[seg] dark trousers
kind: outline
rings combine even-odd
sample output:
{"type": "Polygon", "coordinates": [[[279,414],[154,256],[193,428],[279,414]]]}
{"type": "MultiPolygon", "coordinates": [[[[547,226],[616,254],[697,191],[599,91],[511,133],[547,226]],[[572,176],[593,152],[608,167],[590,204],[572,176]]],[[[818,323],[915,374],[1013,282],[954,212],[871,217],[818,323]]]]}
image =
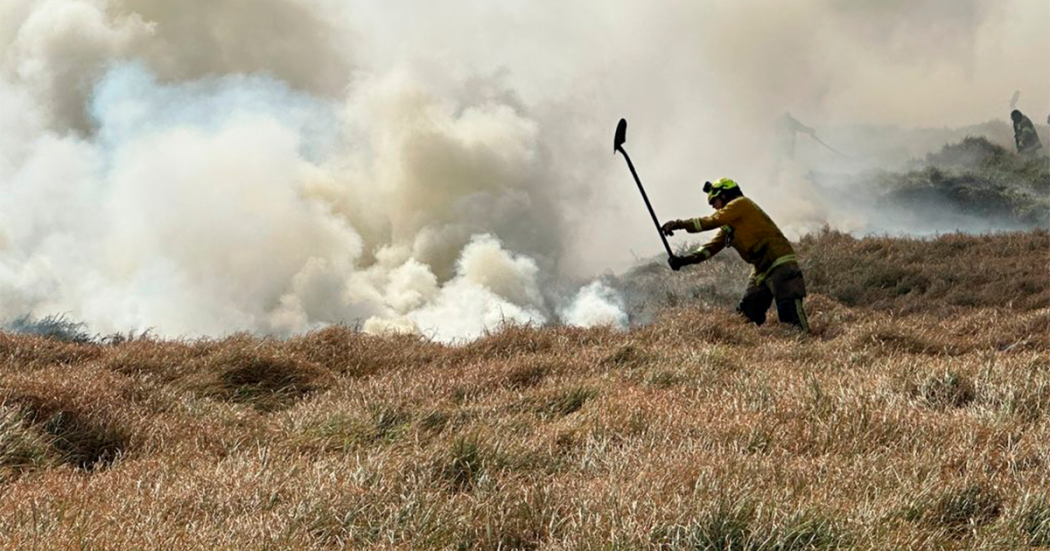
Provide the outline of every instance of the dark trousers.
{"type": "Polygon", "coordinates": [[[775,300],[778,317],[781,323],[790,323],[809,333],[809,328],[802,301],[806,294],[803,275],[797,264],[792,262],[776,268],[764,278],[752,276],[744,295],[736,309],[758,326],[766,321],[766,312],[775,300]]]}

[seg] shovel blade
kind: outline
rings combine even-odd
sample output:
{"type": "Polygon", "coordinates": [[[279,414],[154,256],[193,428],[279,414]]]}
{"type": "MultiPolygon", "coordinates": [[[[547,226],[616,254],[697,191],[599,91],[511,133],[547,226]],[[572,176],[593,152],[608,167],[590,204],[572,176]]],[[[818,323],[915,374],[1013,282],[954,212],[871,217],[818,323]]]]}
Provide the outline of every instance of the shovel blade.
{"type": "Polygon", "coordinates": [[[616,129],[614,141],[614,152],[620,149],[622,145],[626,142],[626,137],[627,123],[625,119],[620,119],[616,129]]]}

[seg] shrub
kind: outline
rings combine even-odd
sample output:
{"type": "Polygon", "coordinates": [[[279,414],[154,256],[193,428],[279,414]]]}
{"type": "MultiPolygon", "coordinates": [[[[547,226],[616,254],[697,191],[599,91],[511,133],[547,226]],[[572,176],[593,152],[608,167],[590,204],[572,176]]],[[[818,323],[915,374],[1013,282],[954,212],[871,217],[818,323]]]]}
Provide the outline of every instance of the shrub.
{"type": "Polygon", "coordinates": [[[3,327],[4,331],[40,336],[60,341],[81,344],[93,343],[97,340],[95,335],[87,333],[85,323],[69,320],[64,314],[56,315],[49,315],[41,319],[36,319],[28,314],[14,320],[3,327]]]}

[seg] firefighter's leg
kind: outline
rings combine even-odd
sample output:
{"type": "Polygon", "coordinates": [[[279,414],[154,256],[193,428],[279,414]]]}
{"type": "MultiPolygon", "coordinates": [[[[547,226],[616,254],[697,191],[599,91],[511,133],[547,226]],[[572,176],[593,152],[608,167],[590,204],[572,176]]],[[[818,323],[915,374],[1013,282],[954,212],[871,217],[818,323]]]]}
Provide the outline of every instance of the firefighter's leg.
{"type": "Polygon", "coordinates": [[[803,275],[797,264],[791,263],[777,268],[769,277],[777,307],[778,317],[781,323],[787,323],[795,325],[805,332],[809,332],[809,325],[803,305],[803,299],[806,293],[803,275]]]}
{"type": "Polygon", "coordinates": [[[781,323],[787,323],[795,325],[806,333],[810,332],[808,321],[805,312],[802,298],[777,299],[776,302],[779,319],[781,323]]]}
{"type": "Polygon", "coordinates": [[[745,293],[738,305],[737,310],[751,321],[757,325],[762,325],[766,319],[766,313],[773,301],[773,295],[769,288],[765,285],[756,285],[751,281],[745,293]]]}

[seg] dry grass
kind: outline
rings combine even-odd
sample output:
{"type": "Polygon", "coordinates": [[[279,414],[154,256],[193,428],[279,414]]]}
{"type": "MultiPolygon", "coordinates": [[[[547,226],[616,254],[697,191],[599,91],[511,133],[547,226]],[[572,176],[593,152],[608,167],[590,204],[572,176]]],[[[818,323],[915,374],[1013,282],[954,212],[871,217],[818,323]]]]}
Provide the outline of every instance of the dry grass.
{"type": "MultiPolygon", "coordinates": [[[[796,246],[809,292],[831,298],[845,306],[882,310],[900,314],[923,313],[951,314],[954,310],[978,307],[1005,307],[1012,310],[1030,310],[1050,307],[1050,232],[1039,230],[980,236],[949,234],[930,239],[877,237],[856,238],[848,234],[826,229],[804,237],[796,246]]],[[[751,268],[729,250],[698,266],[686,268],[678,274],[670,272],[662,260],[636,268],[620,278],[617,284],[626,291],[629,312],[636,321],[649,322],[662,308],[688,306],[733,308],[742,294],[751,268]]]]}
{"type": "Polygon", "coordinates": [[[985,238],[956,236],[933,241],[855,240],[830,233],[812,239],[842,242],[810,258],[827,268],[864,263],[874,245],[904,268],[925,266],[926,291],[894,297],[890,286],[849,306],[835,297],[861,275],[821,284],[809,302],[815,334],[807,338],[775,323],[756,329],[720,307],[684,306],[660,310],[652,324],[628,330],[510,327],[467,345],[451,347],[411,337],[377,338],[337,326],[282,342],[245,336],[186,342],[139,338],[104,345],[59,343],[40,336],[0,334],[0,546],[11,549],[266,549],[307,548],[812,550],[817,549],[1021,549],[1050,543],[1050,310],[1046,304],[1046,233],[1012,235],[995,249],[985,238]],[[1004,254],[1015,254],[993,274],[960,273],[950,255],[1004,254]],[[945,282],[987,276],[997,280],[961,290],[945,282]],[[976,305],[936,306],[966,292],[977,295],[976,305]],[[1032,293],[1014,283],[1031,279],[1032,293]]]}

